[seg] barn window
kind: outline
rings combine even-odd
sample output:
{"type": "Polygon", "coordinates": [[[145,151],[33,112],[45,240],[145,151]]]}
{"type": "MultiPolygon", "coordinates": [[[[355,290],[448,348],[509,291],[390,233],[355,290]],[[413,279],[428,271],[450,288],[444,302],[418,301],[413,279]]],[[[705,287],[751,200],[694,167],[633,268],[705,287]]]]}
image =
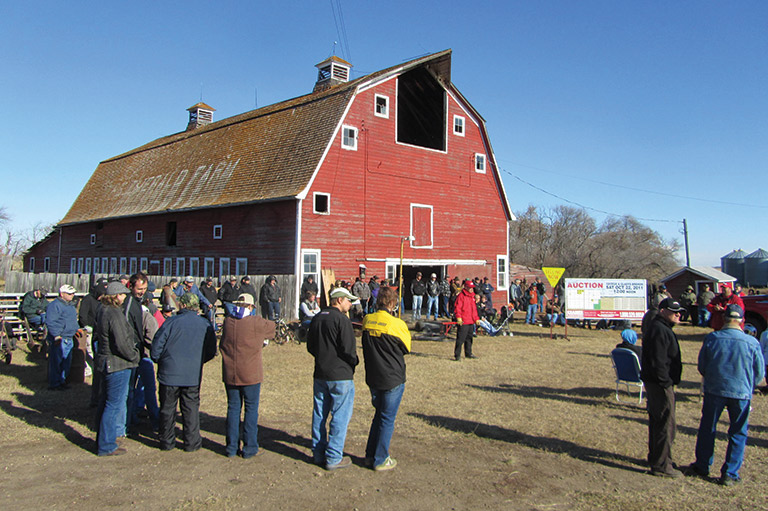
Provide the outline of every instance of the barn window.
{"type": "Polygon", "coordinates": [[[96,243],[96,234],[91,234],[90,237],[90,243],[91,245],[95,245],[96,243]]]}
{"type": "Polygon", "coordinates": [[[112,275],[117,274],[117,259],[116,257],[112,257],[111,259],[110,257],[110,266],[109,273],[114,274],[112,275]]]}
{"type": "Polygon", "coordinates": [[[194,276],[196,277],[200,275],[199,262],[199,258],[190,258],[189,263],[189,275],[194,276]]]}
{"type": "Polygon", "coordinates": [[[101,261],[101,272],[106,274],[109,273],[108,260],[108,258],[104,257],[103,257],[101,261]]]}
{"type": "Polygon", "coordinates": [[[141,272],[146,273],[144,274],[148,273],[149,267],[148,262],[148,258],[144,257],[143,256],[140,260],[139,267],[141,272]]]}
{"type": "Polygon", "coordinates": [[[342,148],[349,150],[357,150],[357,128],[349,126],[342,126],[342,148]]]}
{"type": "Polygon", "coordinates": [[[215,275],[214,271],[215,263],[214,258],[205,257],[204,260],[204,266],[203,270],[204,272],[203,276],[207,278],[208,277],[214,277],[215,275]]]}
{"type": "Polygon", "coordinates": [[[163,263],[164,261],[163,268],[163,275],[166,276],[171,276],[172,274],[172,258],[164,258],[163,263]]]}
{"type": "Polygon", "coordinates": [[[138,267],[138,261],[136,257],[131,257],[130,259],[129,274],[133,274],[137,273],[138,267]]]}
{"type": "Polygon", "coordinates": [[[415,204],[411,204],[411,234],[414,238],[411,242],[411,247],[418,248],[432,248],[433,243],[432,236],[432,223],[433,207],[429,205],[415,204]]]}
{"type": "Polygon", "coordinates": [[[86,274],[90,274],[91,272],[91,258],[85,258],[84,263],[84,273],[86,274]]]}
{"type": "Polygon", "coordinates": [[[313,195],[313,213],[318,214],[323,214],[327,215],[330,214],[330,194],[324,193],[315,192],[313,195]]]}
{"type": "Polygon", "coordinates": [[[486,156],[483,154],[476,153],[474,160],[474,168],[477,173],[486,173],[486,156]]]}
{"type": "Polygon", "coordinates": [[[228,258],[220,258],[219,263],[219,275],[223,278],[229,275],[230,275],[230,259],[228,258]]]}
{"type": "MultiPolygon", "coordinates": [[[[43,271],[46,273],[50,272],[50,257],[45,257],[44,260],[44,266],[43,271]]],[[[32,266],[34,266],[34,258],[32,258],[32,266]]]]}
{"type": "Polygon", "coordinates": [[[122,274],[126,274],[128,270],[128,265],[127,258],[125,257],[121,257],[120,259],[119,272],[122,274]]]}
{"type": "Polygon", "coordinates": [[[213,239],[222,239],[222,226],[223,225],[219,224],[213,226],[213,239]]]}
{"type": "Polygon", "coordinates": [[[177,258],[176,261],[176,275],[181,276],[185,276],[185,259],[183,258],[177,258]]]}
{"type": "Polygon", "coordinates": [[[135,239],[137,243],[142,243],[143,241],[143,231],[141,230],[137,230],[136,233],[135,239]]]}
{"type": "Polygon", "coordinates": [[[445,90],[425,68],[417,68],[400,76],[398,80],[397,115],[397,141],[403,143],[441,151],[446,151],[446,97],[445,90]]]}
{"type": "Polygon", "coordinates": [[[454,115],[453,120],[453,134],[464,137],[465,132],[465,118],[461,116],[454,115]]]}
{"type": "Polygon", "coordinates": [[[76,273],[77,267],[77,259],[75,258],[71,258],[70,263],[70,273],[72,274],[76,273]]]}
{"type": "Polygon", "coordinates": [[[236,263],[235,267],[236,269],[235,271],[236,275],[247,275],[247,271],[248,271],[247,267],[248,259],[246,258],[236,258],[236,263]]]}
{"type": "Polygon", "coordinates": [[[94,257],[96,258],[93,258],[93,273],[96,274],[101,273],[100,260],[98,257],[94,257]]]}
{"type": "Polygon", "coordinates": [[[388,118],[389,116],[389,97],[377,94],[375,96],[375,115],[379,117],[388,118]]]}
{"type": "Polygon", "coordinates": [[[77,272],[78,274],[82,274],[83,273],[84,263],[84,259],[82,258],[78,258],[77,265],[77,272]]]}
{"type": "Polygon", "coordinates": [[[497,255],[497,284],[496,286],[497,290],[507,290],[508,288],[509,277],[508,274],[508,257],[505,255],[497,255]]]}
{"type": "Polygon", "coordinates": [[[29,260],[29,265],[28,270],[31,274],[32,273],[35,271],[35,257],[30,257],[29,260]]]}
{"type": "Polygon", "coordinates": [[[321,254],[319,250],[302,250],[302,282],[309,276],[313,277],[315,283],[319,286],[320,282],[320,258],[321,254]]]}
{"type": "Polygon", "coordinates": [[[177,224],[174,220],[173,222],[166,222],[166,246],[177,246],[177,224]]]}

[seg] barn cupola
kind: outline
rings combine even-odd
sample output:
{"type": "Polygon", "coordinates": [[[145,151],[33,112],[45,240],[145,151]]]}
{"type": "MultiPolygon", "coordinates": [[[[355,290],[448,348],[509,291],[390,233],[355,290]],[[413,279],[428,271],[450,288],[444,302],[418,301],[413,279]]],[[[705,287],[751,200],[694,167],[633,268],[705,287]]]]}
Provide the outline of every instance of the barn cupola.
{"type": "Polygon", "coordinates": [[[202,127],[213,122],[213,113],[215,109],[208,105],[202,102],[200,102],[187,109],[189,113],[189,122],[186,131],[191,131],[200,127],[202,127]]]}
{"type": "Polygon", "coordinates": [[[317,81],[314,87],[313,92],[323,91],[339,84],[348,82],[350,78],[350,74],[351,64],[334,55],[316,65],[318,69],[318,76],[317,81]]]}

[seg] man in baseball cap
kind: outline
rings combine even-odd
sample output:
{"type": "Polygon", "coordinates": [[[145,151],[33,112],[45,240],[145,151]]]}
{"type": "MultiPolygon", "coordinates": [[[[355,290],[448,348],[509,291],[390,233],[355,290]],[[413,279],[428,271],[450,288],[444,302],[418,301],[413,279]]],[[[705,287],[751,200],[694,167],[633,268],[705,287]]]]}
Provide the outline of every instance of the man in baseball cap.
{"type": "Polygon", "coordinates": [[[59,296],[46,308],[46,322],[48,329],[47,339],[49,351],[48,381],[50,390],[64,390],[69,388],[66,381],[70,371],[72,358],[73,338],[79,327],[76,308],[73,300],[76,290],[72,285],[64,284],[59,288],[59,296]]]}

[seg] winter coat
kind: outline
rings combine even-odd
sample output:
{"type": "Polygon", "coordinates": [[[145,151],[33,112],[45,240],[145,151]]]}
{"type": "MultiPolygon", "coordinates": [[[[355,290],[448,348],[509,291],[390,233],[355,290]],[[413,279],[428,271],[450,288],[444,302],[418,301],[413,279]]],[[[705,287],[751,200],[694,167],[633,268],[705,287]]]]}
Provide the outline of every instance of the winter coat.
{"type": "Polygon", "coordinates": [[[275,334],[275,323],[255,315],[251,315],[240,318],[228,317],[224,320],[222,336],[219,347],[222,358],[222,379],[225,384],[239,386],[260,384],[263,380],[262,351],[265,340],[273,338],[275,334]]]}

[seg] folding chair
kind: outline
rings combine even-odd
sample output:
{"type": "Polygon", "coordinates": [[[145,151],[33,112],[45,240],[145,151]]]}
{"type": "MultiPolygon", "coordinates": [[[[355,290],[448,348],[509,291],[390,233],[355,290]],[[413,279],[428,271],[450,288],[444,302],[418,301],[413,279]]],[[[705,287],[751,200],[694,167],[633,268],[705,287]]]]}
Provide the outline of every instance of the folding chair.
{"type": "Polygon", "coordinates": [[[621,383],[627,386],[627,392],[631,397],[630,385],[639,387],[639,396],[638,405],[642,402],[644,386],[640,374],[640,363],[636,353],[629,349],[623,348],[616,348],[611,353],[611,357],[616,376],[616,397],[617,401],[622,402],[619,396],[619,387],[621,383]]]}

